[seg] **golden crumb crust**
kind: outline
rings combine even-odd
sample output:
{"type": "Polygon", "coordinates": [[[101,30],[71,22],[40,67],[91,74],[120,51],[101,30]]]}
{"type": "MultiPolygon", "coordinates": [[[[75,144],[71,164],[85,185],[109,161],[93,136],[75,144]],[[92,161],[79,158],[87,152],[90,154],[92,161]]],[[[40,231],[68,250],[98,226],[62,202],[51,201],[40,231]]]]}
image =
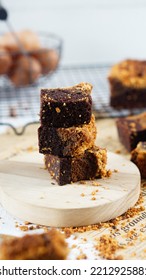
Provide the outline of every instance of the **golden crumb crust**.
{"type": "Polygon", "coordinates": [[[128,59],[116,64],[112,67],[108,77],[109,81],[116,80],[120,81],[121,83],[127,87],[133,88],[131,87],[142,89],[146,87],[146,61],[134,60],[128,59]]]}
{"type": "Polygon", "coordinates": [[[100,178],[104,177],[108,177],[108,173],[106,169],[107,159],[107,150],[104,148],[99,147],[95,146],[93,148],[88,150],[91,153],[93,153],[96,159],[96,161],[97,165],[96,163],[97,168],[96,173],[96,177],[100,177],[100,178]]]}
{"type": "Polygon", "coordinates": [[[66,259],[68,252],[68,247],[64,236],[65,235],[54,229],[53,229],[46,233],[29,235],[28,234],[22,237],[15,237],[11,239],[3,241],[1,245],[0,246],[0,259],[3,260],[62,260],[66,259]]]}
{"type": "Polygon", "coordinates": [[[66,143],[64,150],[64,156],[69,156],[67,155],[76,156],[82,154],[85,150],[91,148],[94,144],[94,142],[96,138],[96,134],[97,130],[96,129],[95,118],[93,114],[92,115],[91,120],[89,124],[79,125],[81,126],[75,126],[67,128],[59,128],[57,129],[59,137],[63,143],[66,143]]]}
{"type": "MultiPolygon", "coordinates": [[[[56,128],[56,132],[60,139],[62,143],[62,147],[64,147],[62,152],[63,154],[63,156],[70,156],[72,157],[77,156],[83,153],[84,153],[85,150],[91,148],[94,144],[96,138],[96,134],[97,130],[96,127],[95,118],[93,114],[92,115],[91,120],[89,124],[85,124],[77,126],[73,126],[68,128],[56,128]]],[[[51,149],[50,147],[45,147],[41,149],[44,152],[49,151],[50,153],[51,149]]]]}
{"type": "Polygon", "coordinates": [[[90,94],[92,90],[93,86],[89,83],[82,82],[78,84],[71,88],[76,91],[82,91],[80,92],[84,93],[88,94],[86,93],[90,94]]]}

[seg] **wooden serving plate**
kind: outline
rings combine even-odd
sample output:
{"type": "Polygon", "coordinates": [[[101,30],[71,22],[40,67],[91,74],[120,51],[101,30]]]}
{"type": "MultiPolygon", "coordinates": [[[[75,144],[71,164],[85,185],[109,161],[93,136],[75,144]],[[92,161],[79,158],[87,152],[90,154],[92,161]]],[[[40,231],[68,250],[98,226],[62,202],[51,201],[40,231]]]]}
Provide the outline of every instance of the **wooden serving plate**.
{"type": "Polygon", "coordinates": [[[30,153],[28,157],[17,158],[17,161],[0,161],[0,202],[7,211],[13,215],[25,221],[28,221],[37,224],[56,227],[79,226],[93,224],[110,220],[124,213],[129,208],[133,206],[139,198],[140,190],[140,173],[136,166],[131,162],[123,157],[108,151],[108,167],[112,172],[111,178],[99,179],[92,181],[86,181],[86,184],[76,183],[59,187],[54,180],[50,178],[49,173],[43,167],[43,160],[39,158],[37,151],[36,153],[30,153]],[[99,183],[99,186],[94,186],[99,183]]]}

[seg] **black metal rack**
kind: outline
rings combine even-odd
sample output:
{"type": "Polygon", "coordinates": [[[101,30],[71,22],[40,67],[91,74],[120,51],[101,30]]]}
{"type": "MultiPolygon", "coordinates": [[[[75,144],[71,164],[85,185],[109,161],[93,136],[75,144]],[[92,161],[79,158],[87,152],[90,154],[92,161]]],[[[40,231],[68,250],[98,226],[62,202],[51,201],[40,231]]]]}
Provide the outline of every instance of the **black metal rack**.
{"type": "Polygon", "coordinates": [[[117,111],[110,107],[109,102],[110,95],[109,94],[109,87],[107,77],[109,71],[110,65],[96,65],[83,65],[60,67],[50,76],[45,76],[45,78],[40,78],[36,84],[28,87],[18,88],[9,85],[9,81],[5,78],[0,77],[0,125],[8,125],[14,130],[16,134],[20,135],[24,133],[26,126],[30,124],[39,122],[40,98],[40,88],[47,87],[51,88],[56,87],[63,87],[70,86],[83,81],[91,83],[93,86],[93,91],[92,95],[93,103],[93,108],[96,118],[115,117],[122,117],[131,114],[136,114],[140,112],[140,110],[133,110],[132,112],[128,110],[123,110],[117,111]],[[18,129],[18,119],[21,127],[21,130],[18,129]]]}

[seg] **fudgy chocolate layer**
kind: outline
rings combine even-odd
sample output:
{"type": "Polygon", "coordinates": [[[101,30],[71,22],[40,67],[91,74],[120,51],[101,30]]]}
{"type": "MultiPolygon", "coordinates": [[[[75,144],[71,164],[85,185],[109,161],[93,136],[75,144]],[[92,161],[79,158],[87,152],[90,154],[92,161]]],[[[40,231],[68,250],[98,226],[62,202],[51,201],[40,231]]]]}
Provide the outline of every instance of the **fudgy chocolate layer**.
{"type": "Polygon", "coordinates": [[[111,78],[110,81],[111,96],[110,97],[110,105],[115,108],[118,109],[127,109],[142,108],[146,108],[146,88],[134,88],[128,87],[122,84],[122,82],[117,80],[113,78],[111,78]]]}
{"type": "Polygon", "coordinates": [[[82,83],[75,86],[66,88],[46,89],[41,89],[41,102],[40,117],[41,125],[52,127],[70,127],[75,125],[88,124],[91,119],[92,103],[92,99],[90,94],[92,89],[91,85],[87,83],[82,83]]]}

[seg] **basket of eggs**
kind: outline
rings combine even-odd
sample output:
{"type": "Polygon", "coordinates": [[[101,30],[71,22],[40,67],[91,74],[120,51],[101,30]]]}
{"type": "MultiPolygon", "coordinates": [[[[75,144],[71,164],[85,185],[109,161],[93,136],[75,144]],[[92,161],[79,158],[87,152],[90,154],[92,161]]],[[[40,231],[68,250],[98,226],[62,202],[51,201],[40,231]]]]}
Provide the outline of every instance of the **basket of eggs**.
{"type": "Polygon", "coordinates": [[[47,34],[42,32],[36,33],[30,30],[24,30],[19,32],[9,32],[4,34],[0,36],[0,87],[18,88],[22,87],[33,86],[39,83],[43,79],[47,78],[55,71],[59,64],[62,48],[62,40],[57,36],[53,34],[47,34]],[[1,84],[1,80],[3,81],[1,84]]]}

